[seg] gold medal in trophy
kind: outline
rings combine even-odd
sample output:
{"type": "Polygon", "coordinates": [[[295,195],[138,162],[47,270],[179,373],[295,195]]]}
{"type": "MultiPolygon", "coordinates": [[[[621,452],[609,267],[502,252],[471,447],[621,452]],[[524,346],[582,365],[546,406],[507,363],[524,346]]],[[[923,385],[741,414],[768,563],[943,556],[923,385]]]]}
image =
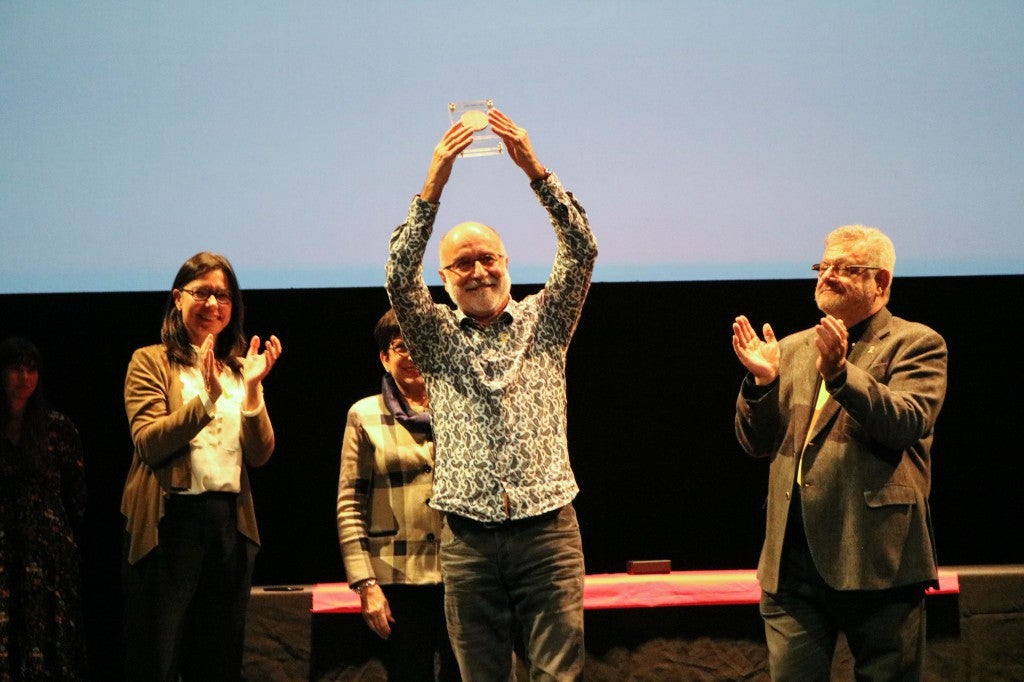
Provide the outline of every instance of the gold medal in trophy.
{"type": "Polygon", "coordinates": [[[502,142],[488,127],[488,111],[494,107],[492,99],[481,100],[450,102],[448,106],[451,123],[460,122],[466,127],[474,131],[473,142],[460,156],[465,157],[471,157],[501,154],[503,150],[502,142]]]}

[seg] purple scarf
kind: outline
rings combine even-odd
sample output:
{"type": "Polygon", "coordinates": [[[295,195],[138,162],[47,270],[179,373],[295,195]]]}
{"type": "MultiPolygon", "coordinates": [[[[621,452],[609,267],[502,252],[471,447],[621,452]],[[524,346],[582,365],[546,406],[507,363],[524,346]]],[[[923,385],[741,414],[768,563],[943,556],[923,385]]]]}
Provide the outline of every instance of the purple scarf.
{"type": "Polygon", "coordinates": [[[431,416],[430,411],[420,412],[415,412],[410,409],[391,375],[385,374],[382,381],[382,394],[385,406],[396,419],[400,423],[411,432],[427,433],[432,439],[431,416]]]}

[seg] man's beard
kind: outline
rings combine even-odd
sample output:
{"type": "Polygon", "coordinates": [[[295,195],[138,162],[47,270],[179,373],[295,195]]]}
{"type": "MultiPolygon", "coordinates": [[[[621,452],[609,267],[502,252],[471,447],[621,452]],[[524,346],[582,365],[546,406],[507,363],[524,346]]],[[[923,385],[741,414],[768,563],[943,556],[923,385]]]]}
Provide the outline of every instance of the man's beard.
{"type": "Polygon", "coordinates": [[[825,313],[841,319],[847,314],[856,310],[862,310],[866,313],[871,306],[870,294],[862,288],[854,286],[846,286],[843,291],[838,291],[828,285],[824,285],[815,291],[815,301],[819,309],[825,313]]]}
{"type": "Polygon", "coordinates": [[[507,299],[510,292],[510,278],[506,277],[490,277],[480,282],[474,282],[472,290],[468,287],[458,288],[453,285],[446,288],[450,296],[460,310],[469,315],[478,315],[491,314],[497,306],[507,299]],[[481,309],[481,305],[486,306],[486,310],[481,309]]]}

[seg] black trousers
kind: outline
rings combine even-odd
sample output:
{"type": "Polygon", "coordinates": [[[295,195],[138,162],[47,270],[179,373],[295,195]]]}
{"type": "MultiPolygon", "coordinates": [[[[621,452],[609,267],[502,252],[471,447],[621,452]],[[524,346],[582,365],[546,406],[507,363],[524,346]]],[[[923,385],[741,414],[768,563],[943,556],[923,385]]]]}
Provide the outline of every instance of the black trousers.
{"type": "MultiPolygon", "coordinates": [[[[802,524],[794,521],[787,529],[784,543],[779,590],[776,594],[762,593],[760,609],[764,620],[772,680],[781,681],[828,681],[838,635],[841,631],[845,636],[854,659],[854,670],[857,680],[913,681],[922,680],[926,637],[925,584],[914,584],[881,590],[837,591],[828,586],[817,570],[807,544],[802,524]]],[[[790,512],[799,520],[800,508],[796,507],[790,512]]]]}
{"type": "MultiPolygon", "coordinates": [[[[254,561],[259,547],[237,532],[236,511],[237,495],[232,493],[207,493],[200,495],[171,495],[166,503],[166,513],[159,526],[159,545],[135,565],[123,564],[123,579],[126,679],[135,682],[176,682],[180,678],[186,681],[228,681],[241,679],[245,618],[254,561]]],[[[126,535],[125,558],[128,544],[126,535]]]]}
{"type": "Polygon", "coordinates": [[[443,682],[457,681],[461,679],[457,663],[449,640],[444,613],[444,594],[442,584],[432,585],[382,585],[395,621],[384,655],[389,680],[421,680],[426,681],[435,679],[435,652],[438,658],[437,679],[443,682]]]}

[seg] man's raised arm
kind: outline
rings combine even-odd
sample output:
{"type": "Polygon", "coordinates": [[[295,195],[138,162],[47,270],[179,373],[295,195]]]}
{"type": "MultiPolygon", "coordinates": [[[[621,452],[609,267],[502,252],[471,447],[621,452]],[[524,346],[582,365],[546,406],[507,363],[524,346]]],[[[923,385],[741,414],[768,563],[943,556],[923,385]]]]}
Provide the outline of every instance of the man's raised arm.
{"type": "Polygon", "coordinates": [[[488,120],[492,130],[504,142],[510,157],[526,174],[531,182],[546,177],[548,173],[547,169],[538,161],[531,144],[526,130],[519,127],[501,111],[497,109],[491,109],[488,114],[488,120]]]}
{"type": "Polygon", "coordinates": [[[423,188],[419,195],[422,200],[434,204],[438,203],[444,188],[450,176],[455,160],[473,141],[473,131],[460,122],[456,122],[444,135],[439,143],[435,146],[431,162],[423,188]]]}

